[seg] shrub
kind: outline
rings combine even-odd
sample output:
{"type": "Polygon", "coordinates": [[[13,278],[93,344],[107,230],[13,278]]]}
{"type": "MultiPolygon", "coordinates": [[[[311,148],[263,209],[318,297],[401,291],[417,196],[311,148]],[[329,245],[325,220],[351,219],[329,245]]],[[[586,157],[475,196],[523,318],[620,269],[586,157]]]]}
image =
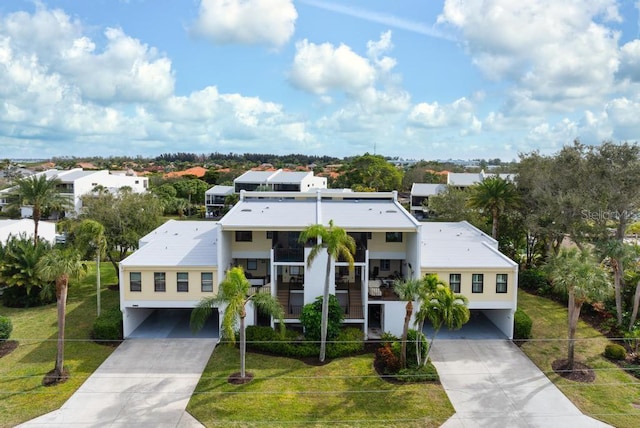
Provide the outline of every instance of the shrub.
{"type": "Polygon", "coordinates": [[[286,330],[284,336],[270,327],[262,326],[248,326],[246,329],[247,346],[249,350],[268,352],[272,354],[296,358],[303,358],[317,356],[319,353],[319,346],[313,342],[309,342],[299,339],[297,332],[290,330],[286,330]]]}
{"type": "Polygon", "coordinates": [[[361,329],[353,328],[347,328],[340,331],[335,341],[327,344],[327,349],[326,353],[328,358],[335,358],[354,354],[364,350],[364,335],[361,329]]]}
{"type": "Polygon", "coordinates": [[[534,292],[541,295],[549,294],[552,288],[544,272],[538,269],[527,269],[518,273],[518,286],[523,289],[534,292]]]}
{"type": "Polygon", "coordinates": [[[438,381],[439,377],[437,372],[434,366],[430,363],[419,367],[415,367],[404,369],[399,370],[396,376],[396,380],[403,382],[419,382],[438,381]]]}
{"type": "Polygon", "coordinates": [[[389,344],[386,344],[376,350],[375,358],[375,362],[376,366],[381,373],[388,375],[392,375],[397,374],[401,367],[400,364],[400,360],[389,344]]]}
{"type": "MultiPolygon", "coordinates": [[[[323,296],[318,296],[315,301],[304,306],[301,312],[300,321],[304,328],[305,336],[308,340],[317,341],[321,340],[321,330],[322,304],[323,296]]],[[[340,305],[338,300],[335,295],[329,295],[328,321],[327,336],[327,341],[335,340],[339,334],[343,317],[343,310],[340,305]]]]}
{"type": "Polygon", "coordinates": [[[514,318],[514,340],[525,340],[531,338],[532,320],[522,309],[518,308],[515,313],[514,318]]]}
{"type": "Polygon", "coordinates": [[[91,334],[91,337],[96,341],[117,341],[122,340],[122,313],[117,307],[103,312],[94,322],[91,334]]]}
{"type": "Polygon", "coordinates": [[[0,316],[0,343],[5,341],[9,339],[13,328],[11,320],[7,317],[3,316],[0,316]]]}
{"type": "MultiPolygon", "coordinates": [[[[406,359],[408,368],[413,368],[418,367],[416,348],[416,341],[418,337],[418,334],[420,334],[421,345],[420,347],[421,361],[424,361],[427,352],[428,344],[427,340],[423,333],[419,333],[417,330],[409,329],[407,335],[407,357],[406,359]]],[[[397,356],[400,357],[401,349],[401,342],[399,338],[398,340],[392,343],[391,347],[397,356]]]]}
{"type": "Polygon", "coordinates": [[[48,296],[45,298],[40,287],[32,287],[28,293],[26,287],[20,286],[12,286],[5,289],[2,296],[4,306],[14,308],[23,308],[40,306],[51,303],[55,301],[55,296],[48,296]]]}
{"type": "Polygon", "coordinates": [[[624,360],[626,357],[626,349],[622,346],[618,344],[608,344],[605,348],[604,353],[605,357],[615,360],[624,360]]]}

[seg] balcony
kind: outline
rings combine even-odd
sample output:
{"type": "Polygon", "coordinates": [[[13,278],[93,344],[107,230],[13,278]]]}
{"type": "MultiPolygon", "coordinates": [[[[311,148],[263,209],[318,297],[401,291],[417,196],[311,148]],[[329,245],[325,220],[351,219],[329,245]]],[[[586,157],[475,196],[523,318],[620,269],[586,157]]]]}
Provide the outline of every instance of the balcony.
{"type": "Polygon", "coordinates": [[[274,248],[274,258],[275,262],[304,262],[304,247],[295,247],[293,248],[274,248]]]}

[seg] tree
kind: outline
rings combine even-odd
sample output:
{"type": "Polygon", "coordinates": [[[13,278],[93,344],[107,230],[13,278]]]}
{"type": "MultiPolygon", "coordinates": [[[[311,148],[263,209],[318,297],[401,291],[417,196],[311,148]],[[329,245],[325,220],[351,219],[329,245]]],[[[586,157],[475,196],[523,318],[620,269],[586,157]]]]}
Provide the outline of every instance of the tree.
{"type": "Polygon", "coordinates": [[[162,204],[156,196],[149,193],[144,194],[125,191],[120,191],[115,194],[110,193],[95,195],[86,195],[82,197],[83,208],[80,218],[94,220],[102,224],[105,230],[106,248],[106,254],[117,274],[119,261],[123,259],[130,251],[138,248],[138,240],[163,223],[161,217],[163,210],[162,204]]]}
{"type": "Polygon", "coordinates": [[[66,380],[68,373],[65,372],[63,364],[64,358],[65,317],[69,279],[74,276],[78,277],[86,272],[86,268],[82,262],[80,253],[76,249],[70,248],[63,249],[55,249],[47,253],[38,261],[37,270],[42,279],[46,281],[55,281],[55,292],[57,304],[57,319],[58,327],[57,350],[55,365],[53,371],[49,373],[45,379],[45,384],[56,383],[66,380]]]}
{"type": "Polygon", "coordinates": [[[550,279],[555,289],[568,294],[568,352],[566,370],[574,370],[575,350],[575,333],[581,310],[583,304],[600,300],[606,297],[610,288],[608,274],[594,260],[591,254],[586,250],[579,251],[575,248],[572,249],[562,249],[558,255],[550,260],[546,267],[550,279]]]}
{"type": "Polygon", "coordinates": [[[99,317],[101,313],[101,278],[100,265],[101,259],[105,252],[107,245],[104,226],[95,220],[85,219],[80,222],[73,230],[74,238],[74,242],[81,251],[85,254],[89,253],[95,256],[96,262],[96,271],[97,315],[99,317]]]}
{"type": "Polygon", "coordinates": [[[70,201],[59,192],[58,187],[61,183],[60,179],[54,178],[49,179],[43,174],[41,175],[34,175],[24,178],[20,178],[15,181],[15,186],[11,191],[9,195],[12,205],[17,207],[28,206],[32,206],[32,216],[34,223],[34,244],[38,242],[38,228],[43,212],[50,209],[64,209],[70,205],[70,201]]]}
{"type": "Polygon", "coordinates": [[[442,326],[446,326],[449,329],[459,329],[470,320],[470,312],[468,308],[468,299],[461,294],[453,293],[448,285],[438,279],[436,275],[429,275],[424,279],[430,284],[427,288],[431,290],[425,296],[421,296],[420,308],[416,314],[416,325],[419,326],[419,331],[422,331],[424,322],[427,318],[433,326],[434,332],[430,342],[424,362],[426,364],[430,352],[436,337],[442,326]]]}
{"type": "Polygon", "coordinates": [[[413,303],[416,301],[422,296],[426,295],[428,291],[427,289],[428,285],[423,279],[408,279],[406,280],[396,280],[394,283],[394,291],[401,301],[407,302],[405,308],[405,314],[401,342],[401,348],[400,363],[402,368],[407,368],[407,338],[410,320],[413,314],[413,303]]]}
{"type": "Polygon", "coordinates": [[[357,185],[377,191],[390,191],[400,189],[402,182],[402,172],[393,165],[386,161],[385,157],[378,155],[372,155],[365,153],[364,155],[355,157],[344,166],[344,173],[337,180],[336,187],[353,188],[357,185]]]}
{"type": "Polygon", "coordinates": [[[211,314],[214,306],[221,305],[225,306],[222,322],[223,336],[235,344],[235,327],[239,320],[240,357],[241,361],[240,378],[246,379],[245,361],[246,347],[245,322],[247,303],[252,302],[258,310],[279,320],[281,331],[284,327],[284,312],[278,300],[269,293],[259,292],[248,296],[250,284],[245,275],[242,267],[234,267],[227,271],[225,279],[220,283],[218,294],[214,297],[202,299],[191,313],[191,325],[194,330],[200,330],[211,314]]]}
{"type": "Polygon", "coordinates": [[[24,235],[20,237],[11,237],[2,249],[0,256],[0,281],[9,287],[4,291],[3,298],[5,305],[13,307],[45,304],[50,302],[42,292],[46,283],[39,278],[37,271],[37,264],[41,257],[51,250],[51,245],[45,241],[41,242],[37,245],[24,235]]]}
{"type": "Polygon", "coordinates": [[[315,259],[322,250],[326,250],[327,254],[327,260],[323,298],[322,311],[320,348],[319,360],[324,363],[326,351],[327,330],[328,326],[329,294],[331,271],[331,264],[332,260],[337,260],[341,258],[347,261],[349,265],[349,270],[353,269],[356,250],[355,240],[342,228],[334,226],[333,220],[329,220],[329,227],[319,224],[309,226],[300,233],[299,242],[305,243],[311,240],[316,240],[316,244],[312,248],[306,261],[309,268],[315,259]]]}
{"type": "Polygon", "coordinates": [[[507,210],[517,207],[518,201],[518,194],[514,184],[498,176],[491,176],[472,186],[469,190],[469,204],[473,207],[481,210],[490,213],[492,220],[492,238],[498,239],[498,228],[499,216],[507,210]]]}
{"type": "Polygon", "coordinates": [[[461,221],[467,221],[477,227],[482,229],[483,223],[477,210],[469,206],[468,201],[468,193],[464,190],[447,185],[446,190],[439,194],[428,197],[428,205],[429,211],[433,213],[436,221],[450,221],[454,222],[461,221]]]}
{"type": "Polygon", "coordinates": [[[206,183],[210,185],[214,185],[218,182],[219,178],[219,172],[212,168],[209,168],[205,173],[203,177],[202,178],[206,183]]]}

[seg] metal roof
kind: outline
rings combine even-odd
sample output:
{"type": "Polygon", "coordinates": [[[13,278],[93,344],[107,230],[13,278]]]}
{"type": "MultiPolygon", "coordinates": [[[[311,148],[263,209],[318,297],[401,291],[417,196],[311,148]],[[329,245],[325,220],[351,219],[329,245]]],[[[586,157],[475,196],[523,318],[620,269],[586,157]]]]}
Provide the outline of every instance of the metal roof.
{"type": "Polygon", "coordinates": [[[124,266],[182,266],[186,267],[195,266],[217,266],[217,234],[218,224],[214,222],[200,221],[182,221],[170,220],[140,240],[140,248],[120,263],[124,266]]]}
{"type": "Polygon", "coordinates": [[[234,192],[234,187],[232,186],[216,185],[206,191],[205,194],[212,195],[226,195],[230,194],[234,192]]]}
{"type": "Polygon", "coordinates": [[[310,225],[319,223],[327,225],[331,219],[336,225],[348,230],[356,230],[417,231],[419,223],[396,201],[394,193],[374,192],[362,193],[352,192],[333,194],[320,191],[316,192],[241,192],[241,199],[219,222],[224,230],[301,230],[310,225]]]}
{"type": "Polygon", "coordinates": [[[305,178],[311,174],[311,172],[289,171],[277,171],[275,175],[269,179],[269,183],[299,183],[305,178]]]}
{"type": "Polygon", "coordinates": [[[411,194],[413,196],[429,196],[436,195],[446,190],[446,185],[442,184],[422,183],[412,183],[411,194]]]}
{"type": "Polygon", "coordinates": [[[243,174],[235,179],[234,182],[247,183],[266,183],[270,177],[278,171],[248,171],[243,174]]]}
{"type": "Polygon", "coordinates": [[[466,222],[428,222],[421,225],[421,268],[515,268],[517,264],[497,250],[497,241],[466,222]]]}

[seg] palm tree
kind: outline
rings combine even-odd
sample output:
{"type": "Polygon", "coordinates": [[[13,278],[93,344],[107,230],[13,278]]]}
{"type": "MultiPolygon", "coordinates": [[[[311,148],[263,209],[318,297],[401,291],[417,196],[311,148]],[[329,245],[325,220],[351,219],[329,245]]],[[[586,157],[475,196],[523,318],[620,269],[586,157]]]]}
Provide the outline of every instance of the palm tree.
{"type": "Polygon", "coordinates": [[[571,371],[574,367],[575,355],[575,333],[581,309],[583,304],[605,298],[610,290],[609,278],[605,270],[597,264],[590,253],[586,250],[579,251],[574,249],[562,249],[559,254],[547,263],[546,268],[555,289],[568,293],[568,355],[566,369],[571,371]]]}
{"type": "Polygon", "coordinates": [[[349,269],[352,270],[354,265],[354,256],[356,252],[356,246],[354,238],[349,236],[344,229],[333,225],[333,220],[329,220],[329,227],[319,224],[312,225],[303,230],[299,237],[299,243],[305,243],[312,239],[317,239],[316,244],[312,247],[307,260],[307,266],[309,267],[324,248],[328,254],[326,269],[321,319],[321,330],[320,351],[319,358],[320,362],[324,362],[325,358],[328,323],[328,314],[331,265],[332,259],[337,260],[341,258],[347,261],[349,265],[349,269]]]}
{"type": "Polygon", "coordinates": [[[396,280],[394,283],[394,291],[401,301],[406,301],[404,322],[401,343],[401,348],[400,363],[402,368],[406,368],[407,364],[406,358],[407,352],[407,340],[409,325],[413,312],[413,302],[418,300],[422,296],[426,295],[428,291],[427,289],[428,285],[423,279],[409,279],[405,280],[396,280]]]}
{"type": "Polygon", "coordinates": [[[427,294],[421,303],[421,307],[416,314],[416,323],[419,327],[419,331],[422,331],[424,322],[427,318],[431,323],[434,329],[433,335],[430,342],[424,362],[426,364],[435,339],[442,326],[455,330],[460,328],[470,320],[470,312],[468,308],[468,299],[461,294],[457,294],[452,292],[449,286],[438,280],[435,289],[427,294]]]}
{"type": "Polygon", "coordinates": [[[250,284],[245,275],[242,267],[234,267],[227,271],[226,278],[220,283],[218,293],[215,297],[205,298],[201,300],[191,314],[190,324],[195,331],[200,330],[212,313],[212,307],[219,305],[225,305],[224,313],[222,322],[223,336],[235,344],[235,326],[239,320],[240,355],[241,363],[240,378],[245,380],[246,376],[245,364],[246,346],[245,324],[246,310],[247,303],[252,302],[257,309],[278,319],[282,330],[284,326],[284,311],[276,298],[269,293],[259,292],[248,296],[250,284]]]}
{"type": "Polygon", "coordinates": [[[491,176],[476,184],[470,188],[471,193],[468,200],[468,204],[472,207],[491,213],[492,219],[492,237],[497,240],[498,232],[498,224],[499,216],[505,211],[518,205],[519,201],[519,196],[516,187],[510,182],[498,176],[491,176]]]}
{"type": "Polygon", "coordinates": [[[84,254],[88,252],[95,254],[96,260],[96,282],[97,304],[97,316],[99,317],[101,313],[101,279],[100,264],[102,256],[106,250],[106,244],[105,229],[103,225],[95,220],[85,219],[80,222],[75,228],[73,232],[75,237],[74,241],[84,254]]]}
{"type": "Polygon", "coordinates": [[[60,194],[58,187],[61,183],[60,179],[54,178],[49,179],[43,174],[24,178],[20,178],[15,181],[15,186],[10,193],[10,197],[13,201],[12,204],[18,208],[25,206],[32,206],[32,216],[34,223],[34,243],[37,243],[38,237],[38,226],[44,210],[49,209],[61,209],[69,205],[69,200],[60,194]]]}
{"type": "Polygon", "coordinates": [[[609,240],[598,242],[596,246],[596,250],[599,256],[603,259],[613,272],[614,282],[614,297],[616,309],[617,322],[619,326],[622,326],[623,307],[622,302],[622,281],[624,273],[625,264],[630,261],[636,258],[637,255],[634,247],[616,239],[609,239],[609,240]]]}
{"type": "Polygon", "coordinates": [[[75,248],[66,248],[64,249],[55,249],[47,253],[38,261],[37,270],[42,279],[50,282],[55,280],[55,291],[57,303],[58,330],[57,351],[55,366],[52,372],[46,376],[51,376],[50,383],[56,383],[65,380],[66,376],[63,369],[64,357],[64,341],[65,319],[68,287],[70,277],[74,276],[79,277],[86,272],[86,266],[82,263],[80,254],[75,248]]]}

